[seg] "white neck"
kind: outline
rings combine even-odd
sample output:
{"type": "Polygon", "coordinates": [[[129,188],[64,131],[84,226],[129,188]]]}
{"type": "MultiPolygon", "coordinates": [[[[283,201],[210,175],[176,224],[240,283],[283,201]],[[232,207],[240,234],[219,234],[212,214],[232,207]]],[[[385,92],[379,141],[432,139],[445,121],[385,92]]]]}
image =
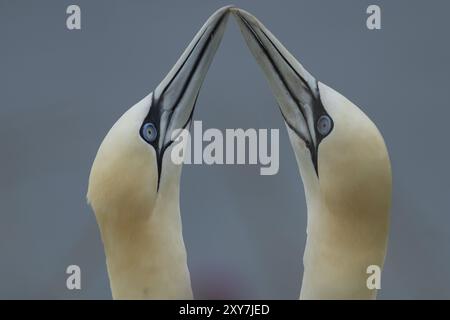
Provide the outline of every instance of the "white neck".
{"type": "MultiPolygon", "coordinates": [[[[304,187],[308,211],[307,220],[307,240],[304,255],[304,272],[300,299],[376,299],[376,289],[368,289],[367,280],[371,274],[367,274],[367,267],[374,265],[383,268],[387,243],[389,220],[389,207],[380,201],[379,205],[373,202],[370,197],[363,198],[357,195],[349,201],[337,201],[329,196],[325,199],[324,186],[320,183],[325,177],[318,179],[308,154],[300,151],[303,147],[299,141],[290,130],[288,130],[293,144],[304,187]]],[[[339,190],[327,191],[339,196],[339,190]]]]}
{"type": "Polygon", "coordinates": [[[383,221],[366,221],[358,218],[361,214],[366,217],[372,213],[330,211],[322,203],[316,202],[308,206],[308,216],[307,239],[304,255],[304,273],[300,299],[376,299],[377,289],[370,290],[367,286],[367,280],[370,275],[366,273],[369,265],[377,265],[382,269],[384,261],[387,237],[385,233],[373,231],[387,229],[387,224],[383,221]]]}
{"type": "Polygon", "coordinates": [[[192,293],[185,246],[183,241],[181,219],[179,205],[179,183],[170,183],[160,187],[153,210],[149,212],[141,208],[132,208],[133,212],[108,212],[107,218],[99,221],[106,257],[113,299],[192,299],[192,293]]]}

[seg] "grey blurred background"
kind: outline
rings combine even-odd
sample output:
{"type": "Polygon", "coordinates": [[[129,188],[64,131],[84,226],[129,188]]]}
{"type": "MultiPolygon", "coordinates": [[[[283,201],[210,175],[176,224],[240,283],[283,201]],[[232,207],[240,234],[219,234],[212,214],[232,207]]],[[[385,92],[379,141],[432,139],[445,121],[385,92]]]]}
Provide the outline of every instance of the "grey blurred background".
{"type": "MultiPolygon", "coordinates": [[[[123,112],[156,87],[210,14],[229,1],[0,1],[0,298],[111,298],[102,245],[94,216],[85,199],[89,171],[98,147],[107,131],[123,112]],[[82,31],[66,30],[66,7],[72,3],[80,5],[82,13],[82,31]],[[82,271],[82,290],[66,290],[66,266],[78,264],[82,271]]],[[[234,0],[234,4],[254,13],[318,79],[336,89],[362,108],[377,125],[384,136],[390,152],[393,170],[394,192],[389,246],[379,299],[450,298],[450,248],[448,119],[450,115],[448,100],[450,47],[448,40],[449,1],[363,1],[359,0],[245,1],[234,0]],[[379,4],[382,10],[382,30],[370,31],[366,28],[366,9],[369,4],[379,4]]],[[[259,166],[184,165],[181,192],[181,207],[185,237],[194,290],[199,296],[207,295],[208,290],[219,290],[227,297],[297,299],[301,283],[303,251],[306,233],[306,207],[301,180],[281,116],[264,77],[246,47],[235,22],[231,18],[222,44],[212,64],[198,101],[195,119],[203,121],[204,128],[280,128],[280,170],[276,176],[259,176],[259,166]]]]}

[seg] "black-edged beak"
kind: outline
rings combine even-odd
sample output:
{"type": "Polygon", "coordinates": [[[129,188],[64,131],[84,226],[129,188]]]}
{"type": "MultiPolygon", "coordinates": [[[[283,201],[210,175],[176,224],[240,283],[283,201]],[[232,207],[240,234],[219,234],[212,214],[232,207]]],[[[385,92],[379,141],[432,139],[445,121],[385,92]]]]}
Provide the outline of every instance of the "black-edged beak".
{"type": "Polygon", "coordinates": [[[206,22],[196,35],[169,73],[157,87],[152,94],[152,104],[148,113],[141,127],[141,135],[145,140],[143,128],[149,128],[144,125],[151,123],[156,132],[154,138],[148,142],[153,146],[157,154],[159,175],[161,174],[162,160],[165,149],[170,146],[175,139],[173,135],[178,129],[185,129],[190,122],[198,95],[204,79],[214,56],[219,46],[224,33],[230,7],[229,5],[216,11],[206,22]]]}
{"type": "Polygon", "coordinates": [[[321,134],[321,128],[317,125],[322,116],[328,117],[332,129],[332,121],[322,104],[317,81],[289,52],[269,30],[255,17],[244,10],[233,8],[232,11],[239,25],[242,34],[248,46],[264,73],[274,94],[286,123],[304,142],[310,151],[312,160],[317,174],[318,174],[318,165],[317,160],[319,143],[326,135],[321,134]]]}

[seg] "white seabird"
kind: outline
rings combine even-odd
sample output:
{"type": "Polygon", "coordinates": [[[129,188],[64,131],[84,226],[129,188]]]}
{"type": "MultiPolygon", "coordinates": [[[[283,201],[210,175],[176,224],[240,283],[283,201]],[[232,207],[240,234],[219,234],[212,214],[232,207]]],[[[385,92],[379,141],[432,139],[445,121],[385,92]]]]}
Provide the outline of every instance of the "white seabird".
{"type": "Polygon", "coordinates": [[[181,166],[171,161],[171,152],[174,140],[172,134],[175,130],[189,127],[198,93],[214,55],[222,38],[228,16],[228,7],[224,7],[215,12],[205,23],[172,69],[156,89],[122,115],[105,137],[99,149],[91,170],[87,198],[95,212],[105,250],[106,260],[113,299],[192,299],[192,292],[185,245],[182,234],[182,225],[179,206],[179,195],[181,166]]]}
{"type": "Polygon", "coordinates": [[[372,121],[356,106],[342,95],[314,78],[288,51],[264,25],[248,12],[234,8],[232,10],[250,50],[263,71],[274,94],[284,118],[303,182],[308,209],[307,240],[304,256],[304,271],[300,299],[367,299],[376,297],[377,290],[367,286],[368,268],[372,266],[383,267],[387,246],[391,197],[391,168],[388,153],[382,136],[372,121]]]}

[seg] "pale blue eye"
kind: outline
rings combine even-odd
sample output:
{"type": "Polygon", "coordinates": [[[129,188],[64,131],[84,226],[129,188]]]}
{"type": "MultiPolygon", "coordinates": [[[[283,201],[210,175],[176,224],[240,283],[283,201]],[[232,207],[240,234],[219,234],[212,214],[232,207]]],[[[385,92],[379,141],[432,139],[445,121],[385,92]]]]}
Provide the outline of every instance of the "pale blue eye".
{"type": "Polygon", "coordinates": [[[325,115],[322,115],[317,122],[317,129],[320,134],[324,136],[328,134],[331,130],[332,126],[332,122],[329,116],[325,115]]]}
{"type": "Polygon", "coordinates": [[[145,140],[150,143],[151,143],[156,140],[157,134],[157,130],[154,124],[152,123],[145,123],[142,128],[142,135],[145,140]]]}

